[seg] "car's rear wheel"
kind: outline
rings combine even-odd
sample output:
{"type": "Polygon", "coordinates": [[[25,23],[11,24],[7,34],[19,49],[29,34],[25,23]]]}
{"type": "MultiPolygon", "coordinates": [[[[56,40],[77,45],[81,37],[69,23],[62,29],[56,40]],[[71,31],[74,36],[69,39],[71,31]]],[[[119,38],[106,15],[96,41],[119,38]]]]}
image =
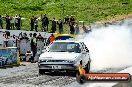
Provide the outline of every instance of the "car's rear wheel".
{"type": "Polygon", "coordinates": [[[85,67],[86,68],[84,68],[86,73],[89,73],[90,69],[90,62],[88,62],[85,67]]]}

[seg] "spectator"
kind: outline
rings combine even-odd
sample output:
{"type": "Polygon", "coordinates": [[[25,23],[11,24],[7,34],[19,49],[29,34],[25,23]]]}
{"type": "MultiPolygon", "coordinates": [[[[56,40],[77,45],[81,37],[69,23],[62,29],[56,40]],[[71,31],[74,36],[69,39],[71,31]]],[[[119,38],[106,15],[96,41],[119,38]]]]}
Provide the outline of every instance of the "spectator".
{"type": "Polygon", "coordinates": [[[14,17],[11,17],[10,20],[10,27],[12,31],[14,28],[14,21],[15,21],[14,17]]]}
{"type": "Polygon", "coordinates": [[[80,30],[79,32],[79,27],[77,22],[74,27],[75,29],[75,34],[79,34],[80,30]]]}
{"type": "Polygon", "coordinates": [[[30,61],[33,62],[34,62],[34,58],[37,52],[37,40],[36,35],[38,34],[34,33],[32,38],[31,41],[31,50],[33,54],[33,56],[32,56],[30,61]]]}
{"type": "Polygon", "coordinates": [[[31,30],[32,32],[34,29],[34,24],[35,20],[33,15],[30,20],[31,30]]]}
{"type": "Polygon", "coordinates": [[[48,46],[48,41],[45,34],[43,38],[44,45],[45,47],[48,46]]]}
{"type": "Polygon", "coordinates": [[[61,19],[60,18],[58,22],[57,22],[59,29],[59,33],[62,34],[63,30],[63,24],[61,19]]]}
{"type": "Polygon", "coordinates": [[[32,35],[32,33],[30,33],[29,36],[30,43],[31,43],[32,35]]]}
{"type": "Polygon", "coordinates": [[[74,25],[71,21],[70,23],[70,34],[74,34],[75,32],[74,25]]]}
{"type": "Polygon", "coordinates": [[[15,26],[18,31],[18,17],[16,13],[15,20],[15,26]]]}
{"type": "Polygon", "coordinates": [[[8,39],[9,39],[6,33],[6,31],[3,38],[3,43],[4,41],[3,46],[4,47],[8,47],[8,39]]]}
{"type": "Polygon", "coordinates": [[[0,29],[3,29],[3,22],[1,14],[0,17],[0,29]]]}
{"type": "Polygon", "coordinates": [[[73,15],[71,15],[70,19],[70,23],[74,23],[73,24],[75,23],[75,19],[73,15]]]}
{"type": "Polygon", "coordinates": [[[55,33],[56,29],[56,23],[55,18],[53,18],[51,28],[51,33],[55,33]]]}
{"type": "Polygon", "coordinates": [[[83,21],[83,25],[82,28],[84,32],[84,33],[88,33],[88,30],[85,26],[83,21]]]}
{"type": "Polygon", "coordinates": [[[65,18],[65,23],[68,24],[69,22],[69,18],[68,14],[65,18]]]}
{"type": "Polygon", "coordinates": [[[47,16],[46,17],[46,13],[43,18],[42,16],[42,29],[45,33],[47,31],[48,33],[48,28],[49,20],[47,16]]]}
{"type": "Polygon", "coordinates": [[[21,27],[22,23],[20,13],[17,20],[18,20],[18,27],[17,25],[18,28],[16,29],[21,30],[21,27]]]}
{"type": "Polygon", "coordinates": [[[28,40],[30,39],[27,37],[26,31],[24,34],[23,32],[22,38],[19,39],[21,40],[25,39],[28,40]]]}
{"type": "Polygon", "coordinates": [[[39,32],[39,35],[37,37],[37,41],[42,41],[43,43],[43,39],[44,39],[39,32]]]}
{"type": "Polygon", "coordinates": [[[9,30],[10,30],[10,17],[8,15],[5,17],[6,21],[6,29],[9,30]]]}
{"type": "Polygon", "coordinates": [[[35,16],[35,31],[38,32],[37,27],[38,29],[38,20],[35,16]]]}
{"type": "Polygon", "coordinates": [[[20,33],[19,34],[18,38],[22,38],[23,37],[22,32],[20,33]]]}
{"type": "Polygon", "coordinates": [[[42,25],[42,31],[46,32],[44,25],[44,18],[41,13],[41,17],[42,25]]]}
{"type": "Polygon", "coordinates": [[[54,35],[52,33],[51,35],[48,39],[47,44],[48,44],[52,43],[55,39],[54,35]]]}
{"type": "Polygon", "coordinates": [[[46,15],[45,13],[44,18],[44,27],[47,32],[48,32],[48,28],[49,20],[47,16],[46,15]]]}

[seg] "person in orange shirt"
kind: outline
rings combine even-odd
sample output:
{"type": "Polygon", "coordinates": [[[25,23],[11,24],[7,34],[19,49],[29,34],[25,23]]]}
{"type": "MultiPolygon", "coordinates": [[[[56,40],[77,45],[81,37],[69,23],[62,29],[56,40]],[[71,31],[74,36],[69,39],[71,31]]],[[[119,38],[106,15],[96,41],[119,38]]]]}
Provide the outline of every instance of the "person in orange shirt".
{"type": "Polygon", "coordinates": [[[51,35],[48,39],[48,44],[52,43],[55,39],[54,35],[52,33],[51,35]]]}

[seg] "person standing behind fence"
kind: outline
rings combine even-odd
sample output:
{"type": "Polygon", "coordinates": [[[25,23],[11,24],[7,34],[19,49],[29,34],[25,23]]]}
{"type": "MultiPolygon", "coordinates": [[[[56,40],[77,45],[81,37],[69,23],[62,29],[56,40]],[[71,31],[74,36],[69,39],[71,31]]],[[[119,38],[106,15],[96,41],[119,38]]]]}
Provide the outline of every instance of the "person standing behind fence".
{"type": "Polygon", "coordinates": [[[38,20],[36,16],[35,19],[35,31],[38,32],[37,27],[38,29],[38,20]]]}
{"type": "Polygon", "coordinates": [[[49,20],[47,16],[46,15],[45,13],[44,18],[44,27],[47,32],[48,32],[48,28],[49,20]]]}
{"type": "Polygon", "coordinates": [[[11,30],[14,30],[14,21],[15,21],[14,17],[11,17],[10,20],[10,26],[11,30]]]}
{"type": "Polygon", "coordinates": [[[1,14],[0,17],[0,29],[3,29],[3,22],[1,14]]]}
{"type": "Polygon", "coordinates": [[[75,31],[75,34],[79,34],[80,32],[79,27],[77,22],[74,27],[75,31]]]}
{"type": "Polygon", "coordinates": [[[84,32],[84,33],[88,33],[88,30],[84,24],[84,21],[83,24],[82,28],[84,32]]]}
{"type": "Polygon", "coordinates": [[[42,27],[42,31],[46,32],[44,25],[44,17],[41,15],[42,27]]]}
{"type": "Polygon", "coordinates": [[[33,56],[32,56],[30,61],[33,62],[34,62],[34,59],[37,52],[37,40],[36,35],[38,34],[34,33],[32,38],[31,41],[31,50],[33,54],[33,56]]]}
{"type": "Polygon", "coordinates": [[[70,24],[71,22],[74,26],[75,20],[75,19],[73,15],[71,15],[70,20],[70,24]]]}
{"type": "Polygon", "coordinates": [[[65,18],[65,23],[68,24],[69,24],[69,18],[68,14],[65,18]]]}
{"type": "Polygon", "coordinates": [[[62,34],[63,30],[63,23],[61,19],[60,18],[58,22],[57,22],[59,29],[59,33],[62,34]]]}
{"type": "Polygon", "coordinates": [[[15,20],[15,26],[17,30],[18,28],[18,17],[16,13],[15,20]]]}
{"type": "Polygon", "coordinates": [[[46,13],[42,18],[41,16],[42,22],[42,31],[47,32],[48,32],[48,28],[49,20],[47,16],[46,17],[46,13]]]}
{"type": "Polygon", "coordinates": [[[74,34],[75,33],[74,24],[73,22],[70,22],[70,26],[69,24],[70,28],[70,34],[74,34]]]}
{"type": "Polygon", "coordinates": [[[34,25],[35,19],[33,15],[30,20],[31,30],[29,31],[33,31],[34,29],[34,25]]]}
{"type": "Polygon", "coordinates": [[[32,33],[29,34],[29,40],[31,44],[32,34],[32,33]]]}
{"type": "Polygon", "coordinates": [[[0,17],[0,29],[3,29],[3,22],[1,14],[0,17]]]}
{"type": "Polygon", "coordinates": [[[51,28],[51,33],[55,33],[56,29],[56,23],[55,18],[53,18],[51,28]]]}
{"type": "Polygon", "coordinates": [[[18,20],[18,30],[21,30],[22,23],[20,14],[19,13],[18,20]]]}
{"type": "Polygon", "coordinates": [[[9,30],[10,30],[10,17],[8,15],[5,17],[6,21],[6,29],[9,30]]]}

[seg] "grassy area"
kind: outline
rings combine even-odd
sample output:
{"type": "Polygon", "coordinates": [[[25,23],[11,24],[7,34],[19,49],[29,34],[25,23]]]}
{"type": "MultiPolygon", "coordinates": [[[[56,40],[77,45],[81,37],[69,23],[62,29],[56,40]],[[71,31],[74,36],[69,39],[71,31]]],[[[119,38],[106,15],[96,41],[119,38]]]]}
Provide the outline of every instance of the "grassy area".
{"type": "MultiPolygon", "coordinates": [[[[132,13],[132,0],[64,0],[64,15],[74,15],[76,19],[77,20],[81,21],[85,21],[87,24],[94,23],[92,22],[103,20],[112,18],[118,15],[126,15],[130,13],[132,13]]],[[[4,16],[6,14],[10,14],[8,15],[13,16],[16,14],[21,14],[22,17],[27,19],[23,20],[23,24],[22,29],[25,30],[30,30],[29,20],[31,16],[41,17],[39,16],[42,14],[47,14],[47,15],[51,20],[54,16],[57,19],[61,18],[62,4],[62,0],[0,0],[0,14],[4,16]]],[[[41,24],[39,21],[39,29],[40,31],[40,26],[41,24]]],[[[67,28],[65,25],[65,29],[67,28]]]]}

